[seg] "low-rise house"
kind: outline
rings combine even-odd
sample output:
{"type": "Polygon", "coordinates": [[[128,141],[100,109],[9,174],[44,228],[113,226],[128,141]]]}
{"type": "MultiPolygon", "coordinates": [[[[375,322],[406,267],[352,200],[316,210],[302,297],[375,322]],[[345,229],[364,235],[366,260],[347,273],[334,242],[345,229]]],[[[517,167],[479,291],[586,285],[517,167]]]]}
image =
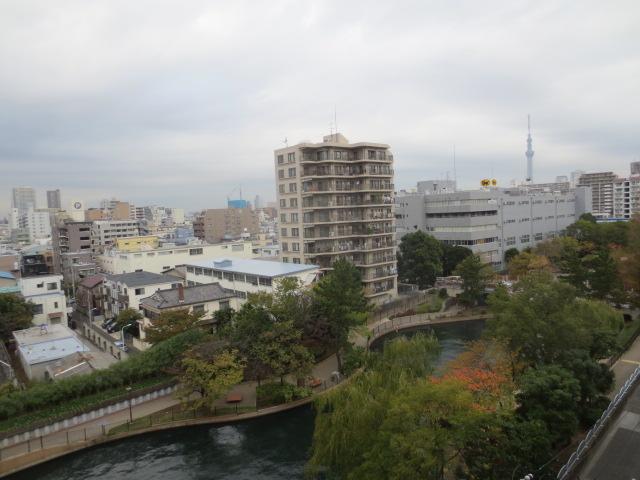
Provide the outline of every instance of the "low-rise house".
{"type": "Polygon", "coordinates": [[[32,321],[34,325],[50,325],[62,323],[66,323],[67,311],[67,300],[62,285],[62,275],[39,275],[35,276],[22,277],[19,282],[21,294],[26,301],[33,303],[33,319],[32,321]]]}
{"type": "MultiPolygon", "coordinates": [[[[44,325],[13,332],[19,359],[27,377],[31,380],[43,380],[52,379],[52,372],[60,372],[60,367],[66,364],[68,369],[73,362],[73,358],[77,358],[77,353],[89,352],[89,348],[83,344],[73,331],[64,325],[55,324],[50,326],[44,325]]],[[[78,368],[78,371],[87,371],[83,368],[78,368]]]]}
{"type": "Polygon", "coordinates": [[[182,283],[182,279],[178,277],[143,271],[120,274],[118,275],[105,275],[103,292],[104,306],[104,312],[107,319],[114,318],[124,309],[131,308],[137,310],[141,309],[139,303],[141,299],[149,296],[158,290],[175,288],[182,283]]]}
{"type": "Polygon", "coordinates": [[[92,276],[86,277],[78,284],[76,292],[76,308],[83,313],[88,316],[91,310],[93,310],[93,315],[101,315],[104,310],[103,299],[103,291],[104,275],[94,275],[92,276]]]}
{"type": "Polygon", "coordinates": [[[204,325],[214,323],[214,313],[218,311],[231,308],[238,309],[240,305],[240,300],[235,293],[222,287],[219,283],[206,284],[184,287],[180,284],[176,288],[157,291],[152,295],[139,301],[145,317],[140,321],[140,341],[134,337],[134,347],[141,349],[148,348],[149,344],[145,342],[145,329],[153,325],[153,321],[161,314],[168,311],[186,309],[191,313],[202,314],[201,321],[204,325]]]}
{"type": "Polygon", "coordinates": [[[255,259],[222,258],[213,260],[190,263],[186,265],[186,278],[188,286],[217,282],[224,288],[235,292],[240,298],[246,299],[248,293],[266,292],[271,294],[277,284],[282,278],[295,277],[304,285],[309,285],[315,281],[320,273],[318,265],[286,263],[255,259]]]}
{"type": "Polygon", "coordinates": [[[18,280],[14,274],[10,272],[4,271],[0,271],[0,293],[20,293],[20,288],[18,284],[18,280]]]}

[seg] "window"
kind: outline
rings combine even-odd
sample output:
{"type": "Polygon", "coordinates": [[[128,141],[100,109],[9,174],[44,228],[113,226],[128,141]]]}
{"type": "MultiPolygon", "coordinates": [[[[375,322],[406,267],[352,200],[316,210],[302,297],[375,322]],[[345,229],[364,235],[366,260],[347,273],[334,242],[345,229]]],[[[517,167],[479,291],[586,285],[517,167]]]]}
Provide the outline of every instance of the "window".
{"type": "Polygon", "coordinates": [[[368,159],[374,159],[376,158],[376,154],[375,150],[369,150],[367,151],[368,159]]]}
{"type": "Polygon", "coordinates": [[[300,259],[298,258],[293,258],[293,263],[296,264],[300,264],[300,259]]]}
{"type": "Polygon", "coordinates": [[[530,235],[526,234],[528,235],[521,235],[520,238],[520,243],[529,243],[530,241],[530,235]]]}
{"type": "Polygon", "coordinates": [[[295,183],[289,183],[289,193],[296,193],[297,191],[297,184],[295,183]]]}
{"type": "Polygon", "coordinates": [[[534,237],[535,240],[538,241],[543,240],[543,233],[536,233],[534,237]]]}
{"type": "Polygon", "coordinates": [[[288,250],[288,243],[286,242],[282,242],[281,247],[283,252],[287,252],[288,250]]]}
{"type": "Polygon", "coordinates": [[[284,179],[284,171],[285,170],[281,169],[278,172],[278,178],[280,179],[284,179]]]}
{"type": "Polygon", "coordinates": [[[258,277],[253,275],[246,275],[246,283],[248,283],[254,285],[258,285],[258,277]]]}
{"type": "Polygon", "coordinates": [[[516,244],[516,240],[515,236],[511,236],[513,237],[509,237],[505,238],[505,243],[507,246],[511,246],[516,244]]]}
{"type": "Polygon", "coordinates": [[[38,288],[44,288],[44,282],[40,283],[35,286],[38,288]]]}
{"type": "Polygon", "coordinates": [[[57,282],[50,282],[52,283],[47,283],[47,290],[52,291],[50,290],[55,290],[59,287],[58,286],[57,282]]]}
{"type": "Polygon", "coordinates": [[[199,267],[195,267],[194,271],[195,275],[203,275],[203,268],[199,267]]]}
{"type": "Polygon", "coordinates": [[[285,263],[289,263],[289,258],[287,257],[282,257],[282,262],[285,263]]]}
{"type": "Polygon", "coordinates": [[[219,302],[219,306],[220,310],[225,310],[230,309],[230,303],[228,300],[224,300],[219,302]]]}
{"type": "Polygon", "coordinates": [[[54,302],[54,308],[57,309],[58,309],[58,302],[54,302]]]}
{"type": "Polygon", "coordinates": [[[288,169],[288,176],[291,177],[295,177],[296,175],[296,168],[294,167],[288,169]]]}
{"type": "Polygon", "coordinates": [[[280,194],[284,194],[285,192],[285,186],[284,184],[280,184],[279,187],[279,192],[280,194]]]}
{"type": "Polygon", "coordinates": [[[136,288],[135,291],[135,295],[143,295],[145,293],[145,289],[142,287],[140,288],[136,288]]]}
{"type": "Polygon", "coordinates": [[[204,314],[205,312],[205,308],[204,304],[200,304],[198,305],[194,305],[192,308],[193,313],[198,314],[204,314]]]}
{"type": "Polygon", "coordinates": [[[265,277],[259,277],[259,284],[262,286],[270,286],[272,285],[272,281],[271,278],[265,277]]]}
{"type": "Polygon", "coordinates": [[[292,228],[291,231],[291,236],[296,237],[300,236],[299,235],[299,228],[292,228]]]}
{"type": "Polygon", "coordinates": [[[282,208],[286,208],[286,199],[280,199],[280,207],[282,208]]]}
{"type": "Polygon", "coordinates": [[[293,208],[297,208],[298,204],[297,203],[297,198],[291,198],[290,201],[290,207],[293,208]]]}
{"type": "Polygon", "coordinates": [[[232,251],[244,251],[244,245],[242,244],[236,244],[232,245],[232,251]]]}
{"type": "Polygon", "coordinates": [[[293,242],[291,246],[292,246],[292,251],[297,252],[299,252],[300,251],[299,247],[299,243],[295,242],[293,242]]]}
{"type": "Polygon", "coordinates": [[[298,221],[298,213],[291,213],[290,218],[292,223],[297,223],[298,221]]]}
{"type": "Polygon", "coordinates": [[[288,162],[291,163],[295,162],[295,152],[291,152],[287,154],[288,160],[288,162]]]}
{"type": "Polygon", "coordinates": [[[32,307],[32,311],[34,315],[41,314],[43,313],[43,305],[41,304],[34,304],[32,307]]]}
{"type": "Polygon", "coordinates": [[[190,266],[187,266],[186,269],[187,273],[194,273],[194,267],[190,266]]]}
{"type": "Polygon", "coordinates": [[[203,249],[201,248],[192,248],[194,249],[189,249],[189,255],[202,255],[203,253],[203,249]]]}
{"type": "Polygon", "coordinates": [[[281,215],[280,213],[280,219],[281,223],[287,223],[286,220],[286,214],[282,213],[281,215]]]}
{"type": "Polygon", "coordinates": [[[277,163],[279,164],[283,164],[284,162],[284,155],[278,155],[277,158],[277,163]]]}
{"type": "Polygon", "coordinates": [[[345,158],[346,160],[346,156],[343,157],[343,154],[347,152],[337,151],[335,151],[334,154],[334,158],[338,160],[341,159],[345,158]]]}
{"type": "Polygon", "coordinates": [[[287,235],[287,228],[281,228],[281,236],[286,237],[287,235]]]}

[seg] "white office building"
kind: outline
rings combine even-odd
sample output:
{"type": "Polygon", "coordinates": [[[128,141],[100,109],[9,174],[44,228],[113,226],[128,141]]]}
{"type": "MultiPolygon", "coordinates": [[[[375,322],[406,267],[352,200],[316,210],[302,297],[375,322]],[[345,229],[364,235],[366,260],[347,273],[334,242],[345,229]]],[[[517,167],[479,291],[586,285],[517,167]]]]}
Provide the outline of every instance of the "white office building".
{"type": "Polygon", "coordinates": [[[398,239],[410,232],[421,230],[448,244],[465,246],[498,269],[503,266],[504,252],[511,248],[522,249],[533,246],[539,242],[562,234],[568,225],[575,222],[582,213],[590,212],[591,206],[590,190],[584,187],[562,192],[547,192],[524,187],[508,189],[497,188],[427,195],[421,194],[403,194],[396,197],[396,222],[398,239]]]}

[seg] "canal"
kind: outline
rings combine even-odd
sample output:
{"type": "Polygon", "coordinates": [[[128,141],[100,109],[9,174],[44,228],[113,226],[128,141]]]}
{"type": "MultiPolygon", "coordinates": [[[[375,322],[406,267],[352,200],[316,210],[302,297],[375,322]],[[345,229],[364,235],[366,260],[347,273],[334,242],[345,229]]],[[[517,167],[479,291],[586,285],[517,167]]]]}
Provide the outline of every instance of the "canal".
{"type": "MultiPolygon", "coordinates": [[[[11,476],[11,480],[130,480],[165,479],[178,480],[205,479],[228,480],[262,479],[273,480],[302,478],[304,466],[308,457],[313,433],[314,412],[310,406],[229,426],[216,427],[200,426],[153,433],[135,437],[115,443],[96,447],[72,454],[11,476]]],[[[479,337],[484,324],[479,321],[436,326],[434,330],[442,347],[439,363],[443,364],[461,352],[466,342],[479,337]]],[[[418,329],[402,334],[410,335],[418,329]]]]}

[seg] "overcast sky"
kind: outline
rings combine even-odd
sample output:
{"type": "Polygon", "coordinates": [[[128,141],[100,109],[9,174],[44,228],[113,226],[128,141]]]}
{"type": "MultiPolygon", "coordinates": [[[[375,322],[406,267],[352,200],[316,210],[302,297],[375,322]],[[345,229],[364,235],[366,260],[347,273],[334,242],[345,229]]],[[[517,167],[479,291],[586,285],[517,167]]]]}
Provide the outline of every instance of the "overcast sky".
{"type": "Polygon", "coordinates": [[[531,113],[534,144],[534,180],[548,181],[574,170],[612,170],[624,176],[631,161],[640,159],[640,4],[639,0],[467,1],[245,1],[76,0],[3,0],[0,4],[0,214],[9,209],[11,187],[24,184],[38,188],[42,199],[47,188],[61,188],[64,202],[79,198],[90,206],[109,196],[143,205],[152,204],[194,209],[223,206],[227,195],[240,184],[245,198],[275,199],[273,149],[305,139],[315,141],[328,134],[336,106],[338,129],[350,140],[390,143],[396,158],[396,187],[410,187],[418,180],[453,176],[452,149],[456,144],[458,181],[462,187],[475,187],[481,178],[493,175],[503,185],[525,176],[526,118],[531,113]]]}

